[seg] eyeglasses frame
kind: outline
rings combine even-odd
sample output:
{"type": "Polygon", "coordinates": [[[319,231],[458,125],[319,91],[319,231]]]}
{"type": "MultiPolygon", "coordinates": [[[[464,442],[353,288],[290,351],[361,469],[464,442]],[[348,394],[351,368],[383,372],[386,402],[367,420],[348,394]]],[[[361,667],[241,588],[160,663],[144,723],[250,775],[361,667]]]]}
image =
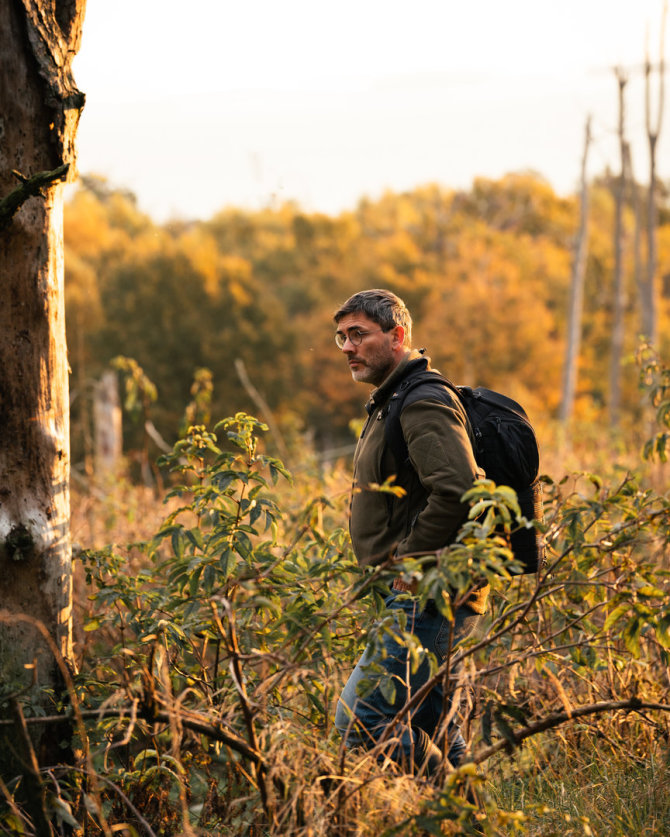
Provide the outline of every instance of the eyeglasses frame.
{"type": "Polygon", "coordinates": [[[338,348],[343,349],[348,339],[354,347],[358,347],[368,335],[381,332],[388,333],[398,326],[395,325],[388,329],[381,328],[374,330],[364,331],[357,327],[352,327],[351,331],[357,331],[360,333],[360,337],[356,340],[352,338],[351,334],[340,331],[336,331],[334,339],[338,348]],[[343,343],[338,342],[341,338],[343,343]]]}

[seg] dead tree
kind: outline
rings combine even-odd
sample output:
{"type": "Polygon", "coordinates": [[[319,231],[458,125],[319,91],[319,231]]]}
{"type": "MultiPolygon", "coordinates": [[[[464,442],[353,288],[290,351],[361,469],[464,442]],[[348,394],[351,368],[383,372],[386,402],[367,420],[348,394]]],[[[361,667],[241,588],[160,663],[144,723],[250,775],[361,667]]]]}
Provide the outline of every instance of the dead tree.
{"type": "Polygon", "coordinates": [[[633,271],[634,285],[638,290],[638,298],[641,290],[643,284],[642,279],[643,258],[642,253],[642,231],[643,225],[642,214],[642,200],[641,189],[636,179],[633,167],[630,143],[626,143],[624,148],[625,152],[625,165],[626,171],[625,178],[628,200],[632,209],[634,229],[633,236],[633,271]]]}
{"type": "MultiPolygon", "coordinates": [[[[70,64],[79,46],[85,0],[0,0],[0,137],[0,219],[0,418],[3,432],[0,447],[0,575],[3,579],[2,620],[0,627],[0,684],[5,692],[44,703],[49,689],[58,689],[60,681],[54,650],[67,661],[72,657],[71,622],[71,552],[69,538],[69,412],[63,283],[63,176],[74,177],[74,141],[84,98],[74,84],[70,64]],[[47,643],[37,625],[43,625],[51,642],[47,643]]],[[[38,735],[37,753],[50,764],[59,757],[57,735],[38,735]]],[[[0,740],[0,760],[10,749],[0,740]]]]}
{"type": "Polygon", "coordinates": [[[591,116],[586,121],[584,146],[581,165],[580,190],[580,211],[579,226],[575,241],[571,281],[566,352],[564,364],[560,416],[562,422],[567,423],[572,415],[575,397],[577,380],[577,370],[580,352],[584,287],[588,242],[588,223],[589,201],[587,174],[587,160],[591,137],[591,116]]]}
{"type": "Polygon", "coordinates": [[[620,154],[620,170],[615,189],[614,264],[613,318],[610,362],[609,415],[611,427],[618,425],[621,402],[621,364],[624,342],[624,320],[626,304],[626,292],[623,261],[624,237],[623,215],[626,185],[627,156],[629,154],[625,137],[625,92],[627,77],[623,70],[617,67],[615,72],[618,88],[618,106],[619,110],[618,131],[620,154]]]}
{"type": "Polygon", "coordinates": [[[657,269],[658,265],[657,236],[658,219],[656,153],[662,124],[664,100],[664,38],[667,13],[667,2],[664,2],[660,41],[660,61],[658,67],[659,82],[658,87],[658,106],[655,125],[652,125],[651,104],[651,80],[653,68],[648,52],[645,64],[645,118],[649,152],[649,181],[647,207],[647,264],[642,286],[640,289],[642,330],[643,334],[655,347],[658,343],[657,269]]]}

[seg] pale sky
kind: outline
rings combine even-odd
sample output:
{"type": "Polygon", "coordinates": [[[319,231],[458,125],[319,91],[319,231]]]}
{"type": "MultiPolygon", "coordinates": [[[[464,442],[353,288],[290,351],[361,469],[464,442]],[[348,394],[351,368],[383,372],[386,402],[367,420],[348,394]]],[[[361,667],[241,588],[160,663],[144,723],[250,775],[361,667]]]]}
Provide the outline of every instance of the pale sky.
{"type": "MultiPolygon", "coordinates": [[[[75,81],[88,98],[79,129],[79,171],[104,175],[115,186],[132,189],[141,207],[160,222],[171,217],[207,218],[226,206],[255,208],[294,199],[306,210],[334,213],[353,208],[362,196],[377,197],[387,188],[400,191],[433,181],[447,188],[468,188],[476,176],[497,178],[511,171],[533,169],[548,179],[561,195],[576,190],[586,117],[592,113],[594,137],[589,160],[589,174],[600,174],[608,164],[617,171],[617,90],[613,66],[629,69],[627,134],[632,143],[634,172],[645,183],[648,175],[642,66],[647,44],[653,62],[659,61],[662,0],[293,0],[88,0],[81,50],[74,63],[75,81]]],[[[670,179],[670,110],[666,109],[657,160],[659,177],[670,179]]],[[[654,85],[652,100],[655,121],[658,99],[654,85]]]]}

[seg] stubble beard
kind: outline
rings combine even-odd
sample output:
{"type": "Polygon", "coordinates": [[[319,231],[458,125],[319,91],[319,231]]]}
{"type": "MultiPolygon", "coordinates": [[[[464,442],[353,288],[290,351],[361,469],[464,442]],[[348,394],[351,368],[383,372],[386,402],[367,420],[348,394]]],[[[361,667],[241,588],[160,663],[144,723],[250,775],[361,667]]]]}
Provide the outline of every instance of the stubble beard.
{"type": "Polygon", "coordinates": [[[393,368],[393,364],[388,360],[383,361],[380,359],[372,363],[363,363],[361,360],[361,366],[355,369],[350,367],[350,370],[353,380],[357,382],[369,384],[376,387],[380,385],[388,375],[393,368]]]}

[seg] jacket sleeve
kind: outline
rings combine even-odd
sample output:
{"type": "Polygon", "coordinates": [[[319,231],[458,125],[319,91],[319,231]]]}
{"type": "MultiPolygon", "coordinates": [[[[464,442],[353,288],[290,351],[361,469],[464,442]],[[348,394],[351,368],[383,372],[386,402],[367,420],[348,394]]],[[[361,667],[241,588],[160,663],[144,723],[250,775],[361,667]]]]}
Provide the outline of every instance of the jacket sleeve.
{"type": "Polygon", "coordinates": [[[460,405],[440,403],[428,400],[421,400],[406,406],[401,413],[400,420],[411,463],[428,496],[426,505],[420,512],[409,533],[397,546],[397,556],[408,555],[440,549],[453,541],[468,512],[468,506],[460,501],[463,493],[472,487],[474,479],[483,474],[476,463],[468,431],[467,419],[460,405]]]}

